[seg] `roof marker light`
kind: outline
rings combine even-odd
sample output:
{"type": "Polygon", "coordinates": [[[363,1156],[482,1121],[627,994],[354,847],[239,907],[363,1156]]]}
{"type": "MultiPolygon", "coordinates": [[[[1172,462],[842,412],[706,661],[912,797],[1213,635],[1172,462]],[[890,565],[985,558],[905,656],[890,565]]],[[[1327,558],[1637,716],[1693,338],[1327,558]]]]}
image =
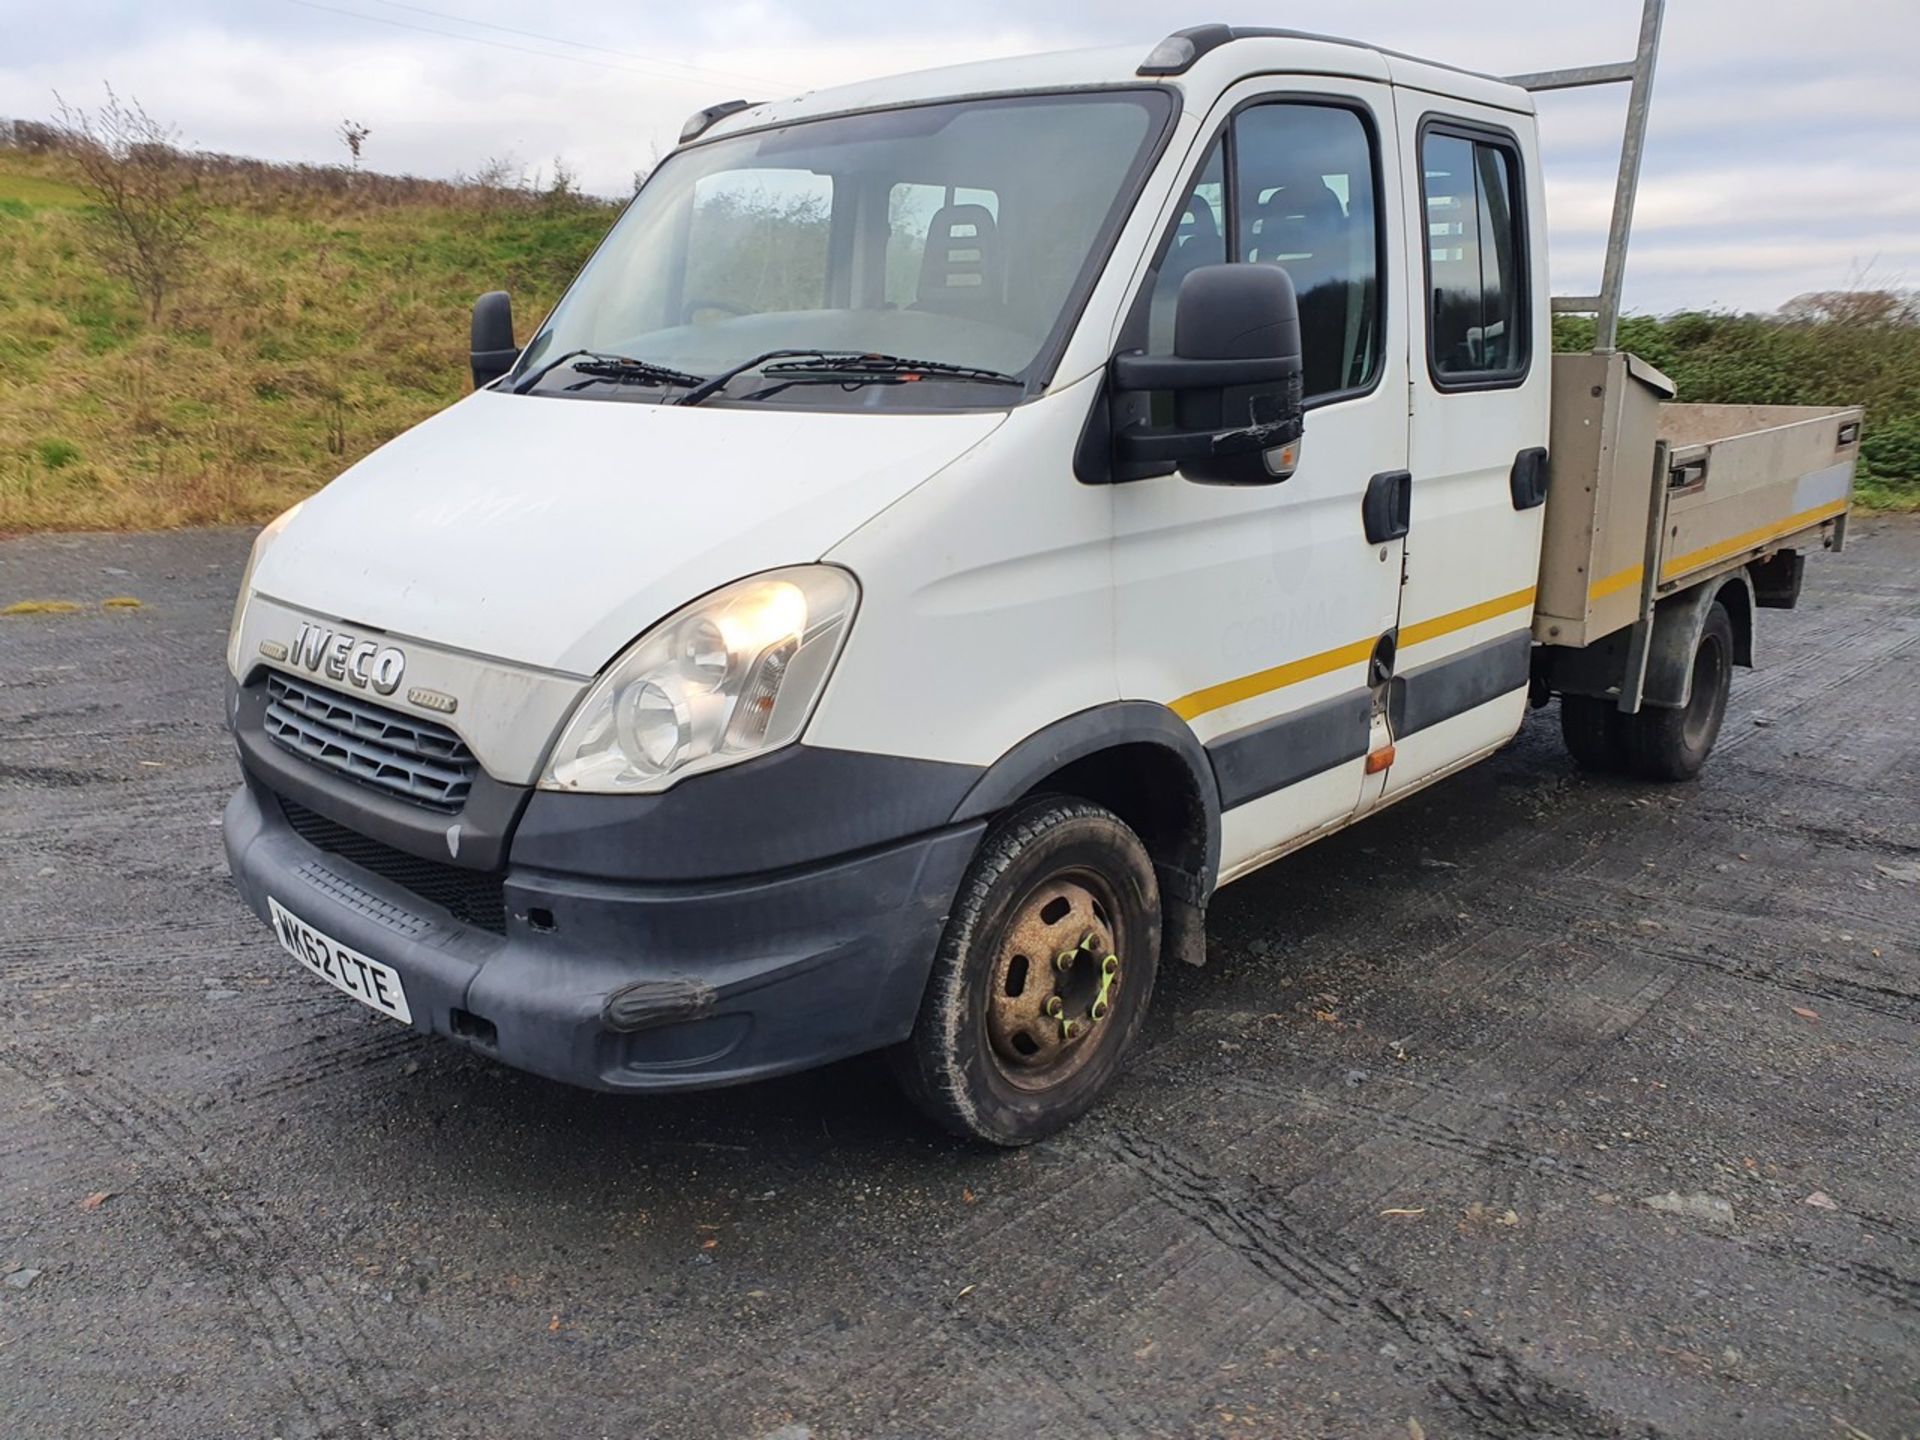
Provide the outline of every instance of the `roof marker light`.
{"type": "Polygon", "coordinates": [[[750,102],[743,99],[736,99],[719,103],[696,112],[684,123],[679,139],[679,144],[686,144],[697,138],[719,121],[729,116],[754,107],[761,102],[750,102]]]}
{"type": "Polygon", "coordinates": [[[1236,31],[1224,24],[1214,23],[1190,27],[1170,34],[1154,48],[1139,67],[1137,74],[1141,76],[1182,75],[1200,58],[1213,49],[1236,38],[1236,31]]]}

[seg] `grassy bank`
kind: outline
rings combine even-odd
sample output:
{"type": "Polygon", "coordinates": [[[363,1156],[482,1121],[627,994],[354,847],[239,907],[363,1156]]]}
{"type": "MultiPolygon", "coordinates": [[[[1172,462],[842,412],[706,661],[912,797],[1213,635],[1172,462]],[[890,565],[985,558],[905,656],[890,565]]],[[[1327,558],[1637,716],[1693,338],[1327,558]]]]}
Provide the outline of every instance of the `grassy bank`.
{"type": "MultiPolygon", "coordinates": [[[[322,484],[356,458],[464,393],[466,320],[472,297],[492,287],[512,290],[524,336],[611,222],[612,209],[568,193],[419,181],[232,162],[196,177],[210,205],[200,257],[152,322],[127,284],[103,273],[87,242],[88,207],[71,156],[0,149],[0,533],[40,529],[149,528],[262,520],[322,484]]],[[[1788,323],[1755,317],[1685,316],[1626,322],[1625,343],[1675,376],[1687,400],[1869,405],[1860,498],[1877,507],[1920,508],[1920,326],[1910,323],[1788,323]]],[[[1581,322],[1562,322],[1560,343],[1583,345],[1581,322]]]]}
{"type": "Polygon", "coordinates": [[[201,255],[153,325],[129,286],[102,273],[85,240],[85,198],[65,157],[0,150],[0,533],[45,528],[155,528],[264,519],[325,482],[354,459],[463,394],[468,308],[480,291],[511,289],[523,330],[543,314],[613,217],[609,207],[483,187],[408,185],[325,188],[290,177],[216,176],[201,255]]]}

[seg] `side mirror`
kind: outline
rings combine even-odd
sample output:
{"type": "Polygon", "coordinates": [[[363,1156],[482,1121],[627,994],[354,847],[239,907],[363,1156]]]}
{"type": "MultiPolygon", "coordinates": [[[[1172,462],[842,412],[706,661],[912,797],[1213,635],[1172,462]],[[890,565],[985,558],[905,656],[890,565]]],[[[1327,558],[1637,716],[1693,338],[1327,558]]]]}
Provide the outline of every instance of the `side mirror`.
{"type": "Polygon", "coordinates": [[[481,388],[504,376],[512,367],[519,353],[515,340],[510,296],[504,290],[483,294],[474,304],[471,323],[470,362],[474,388],[481,388]]]}
{"type": "Polygon", "coordinates": [[[1135,418],[1126,419],[1117,408],[1113,420],[1114,479],[1132,479],[1179,469],[1187,478],[1203,483],[1235,485],[1273,484],[1289,478],[1297,465],[1304,421],[1301,330],[1294,286],[1284,269],[1270,264],[1238,263],[1199,267],[1183,280],[1176,308],[1174,355],[1161,357],[1122,353],[1112,361],[1112,392],[1135,418]],[[1138,419],[1143,392],[1172,391],[1173,425],[1159,427],[1138,419]]]}

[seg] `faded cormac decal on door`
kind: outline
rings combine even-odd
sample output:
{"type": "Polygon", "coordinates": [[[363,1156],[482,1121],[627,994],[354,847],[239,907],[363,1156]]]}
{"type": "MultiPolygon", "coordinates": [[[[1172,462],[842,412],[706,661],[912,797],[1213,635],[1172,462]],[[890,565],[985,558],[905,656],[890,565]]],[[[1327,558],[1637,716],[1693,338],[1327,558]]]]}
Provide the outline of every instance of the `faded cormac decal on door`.
{"type": "Polygon", "coordinates": [[[397,646],[385,645],[309,623],[301,626],[292,647],[291,662],[313,673],[385,696],[393,694],[399,687],[405,668],[405,655],[397,646]]]}

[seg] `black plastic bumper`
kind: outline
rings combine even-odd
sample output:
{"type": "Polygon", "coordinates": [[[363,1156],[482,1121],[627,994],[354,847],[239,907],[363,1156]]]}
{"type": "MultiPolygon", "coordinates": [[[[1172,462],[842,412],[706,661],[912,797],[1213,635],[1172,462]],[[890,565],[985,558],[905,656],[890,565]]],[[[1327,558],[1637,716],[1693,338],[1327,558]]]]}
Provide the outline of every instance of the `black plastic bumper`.
{"type": "Polygon", "coordinates": [[[736,1083],[819,1065],[899,1041],[910,1032],[949,905],[985,822],[942,829],[816,864],[726,881],[660,883],[620,881],[517,867],[505,875],[506,935],[466,925],[405,888],[300,838],[272,794],[250,779],[227,806],[223,832],[233,877],[250,906],[265,920],[269,895],[317,930],[398,970],[418,1028],[444,1035],[518,1068],[591,1089],[663,1092],[736,1083]]]}

